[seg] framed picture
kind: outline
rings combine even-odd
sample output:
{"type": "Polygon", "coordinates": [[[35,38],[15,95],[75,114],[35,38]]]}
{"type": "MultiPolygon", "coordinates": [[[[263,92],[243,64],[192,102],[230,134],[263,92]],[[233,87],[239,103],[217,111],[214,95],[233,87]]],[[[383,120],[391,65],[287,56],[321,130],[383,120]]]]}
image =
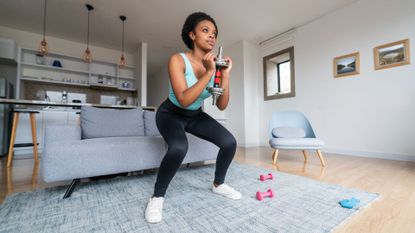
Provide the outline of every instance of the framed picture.
{"type": "Polygon", "coordinates": [[[409,40],[409,39],[403,40],[378,46],[374,48],[374,56],[375,70],[383,69],[398,66],[410,64],[409,40]]]}
{"type": "Polygon", "coordinates": [[[356,75],[360,73],[360,55],[359,51],[354,53],[345,55],[333,58],[333,69],[334,77],[336,78],[348,76],[352,75],[356,75]]]}

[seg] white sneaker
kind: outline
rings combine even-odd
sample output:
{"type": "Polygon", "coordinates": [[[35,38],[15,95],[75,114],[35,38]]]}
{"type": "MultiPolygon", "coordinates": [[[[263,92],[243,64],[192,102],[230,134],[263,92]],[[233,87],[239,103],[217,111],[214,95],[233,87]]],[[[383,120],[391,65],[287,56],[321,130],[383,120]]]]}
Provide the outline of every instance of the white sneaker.
{"type": "Polygon", "coordinates": [[[161,221],[162,219],[162,211],[164,200],[164,198],[162,197],[152,197],[154,198],[150,198],[149,202],[145,211],[145,219],[150,223],[157,223],[161,221]]]}
{"type": "Polygon", "coordinates": [[[240,192],[237,191],[233,188],[226,184],[222,184],[218,186],[216,188],[214,184],[212,187],[212,191],[217,194],[222,195],[228,198],[233,199],[241,199],[242,196],[240,192]]]}

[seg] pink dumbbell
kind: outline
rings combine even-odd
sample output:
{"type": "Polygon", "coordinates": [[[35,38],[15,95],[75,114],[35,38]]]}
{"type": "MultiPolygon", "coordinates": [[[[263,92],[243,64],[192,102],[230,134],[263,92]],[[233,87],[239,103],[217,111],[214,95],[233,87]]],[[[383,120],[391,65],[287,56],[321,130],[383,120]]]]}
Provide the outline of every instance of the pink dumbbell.
{"type": "Polygon", "coordinates": [[[272,190],[270,189],[268,189],[267,192],[257,192],[256,195],[257,199],[260,201],[264,199],[266,197],[268,197],[273,198],[274,196],[274,194],[272,190]]]}
{"type": "Polygon", "coordinates": [[[268,180],[266,179],[271,179],[272,180],[273,179],[273,175],[270,173],[267,175],[260,175],[260,180],[263,181],[268,180]]]}

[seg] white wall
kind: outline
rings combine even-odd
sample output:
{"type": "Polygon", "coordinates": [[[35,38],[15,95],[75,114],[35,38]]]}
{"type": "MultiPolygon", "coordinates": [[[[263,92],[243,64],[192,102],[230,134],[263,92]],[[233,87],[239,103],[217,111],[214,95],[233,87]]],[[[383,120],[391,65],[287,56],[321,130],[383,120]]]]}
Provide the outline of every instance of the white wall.
{"type": "Polygon", "coordinates": [[[246,142],[245,135],[245,103],[244,84],[245,86],[244,77],[244,45],[243,40],[232,45],[223,48],[224,55],[228,56],[232,58],[233,65],[230,74],[230,94],[228,107],[226,108],[225,113],[227,129],[233,134],[237,142],[238,146],[244,146],[246,142]]]}
{"type": "Polygon", "coordinates": [[[325,151],[361,156],[378,157],[415,161],[415,144],[412,138],[415,127],[413,120],[415,116],[415,56],[414,52],[415,30],[415,0],[362,0],[296,29],[293,39],[277,42],[274,48],[264,49],[260,52],[262,56],[276,52],[278,48],[282,49],[294,44],[295,52],[296,97],[278,100],[263,101],[263,85],[262,66],[259,86],[260,93],[259,110],[261,114],[260,121],[260,141],[261,145],[267,145],[268,135],[268,121],[273,111],[280,110],[296,110],[304,112],[311,122],[318,136],[325,140],[326,146],[325,151]],[[374,71],[373,48],[379,45],[407,38],[410,39],[411,56],[412,64],[388,69],[374,71]],[[361,67],[360,75],[337,79],[333,79],[332,59],[337,56],[347,54],[360,51],[361,67]]]}
{"type": "Polygon", "coordinates": [[[226,122],[227,128],[235,137],[239,146],[246,147],[259,145],[259,130],[258,125],[259,117],[258,104],[259,100],[258,95],[258,88],[259,66],[258,59],[260,58],[258,48],[259,47],[246,41],[239,41],[229,46],[225,46],[223,50],[225,56],[228,56],[232,58],[233,64],[230,76],[230,98],[228,106],[223,112],[219,110],[211,104],[211,98],[207,99],[204,104],[205,108],[205,112],[218,119],[225,118],[226,122]]]}
{"type": "MultiPolygon", "coordinates": [[[[259,130],[258,123],[260,119],[260,113],[258,110],[258,102],[260,101],[259,94],[259,64],[258,60],[260,59],[259,47],[251,43],[245,41],[243,42],[244,48],[244,55],[243,53],[244,61],[244,74],[243,78],[244,82],[244,112],[245,120],[244,124],[245,134],[245,143],[243,146],[247,147],[254,146],[258,145],[259,141],[259,130]]],[[[238,77],[231,77],[234,79],[238,79],[238,77]]]]}
{"type": "Polygon", "coordinates": [[[135,53],[135,62],[136,72],[137,92],[137,96],[139,100],[139,105],[144,106],[150,106],[148,105],[147,104],[147,43],[143,42],[141,42],[138,47],[138,48],[135,53]]]}
{"type": "Polygon", "coordinates": [[[166,100],[169,94],[169,78],[168,76],[167,63],[162,69],[157,72],[153,75],[148,77],[147,88],[147,102],[148,106],[154,106],[158,107],[164,100],[166,100]]]}

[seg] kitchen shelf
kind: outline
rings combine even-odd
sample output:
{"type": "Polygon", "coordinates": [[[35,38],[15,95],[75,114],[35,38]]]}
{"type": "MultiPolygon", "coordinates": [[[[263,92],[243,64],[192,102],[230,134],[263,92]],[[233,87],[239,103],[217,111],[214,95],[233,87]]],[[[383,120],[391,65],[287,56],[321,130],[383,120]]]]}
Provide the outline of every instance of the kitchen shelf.
{"type": "Polygon", "coordinates": [[[118,87],[118,90],[127,91],[137,91],[137,89],[131,88],[126,88],[118,87]]]}
{"type": "Polygon", "coordinates": [[[39,68],[53,70],[61,71],[72,72],[78,73],[85,74],[89,75],[89,73],[90,72],[81,70],[65,68],[61,67],[57,67],[46,65],[42,65],[30,63],[22,62],[20,64],[24,66],[36,67],[39,68]]]}
{"type": "Polygon", "coordinates": [[[136,67],[134,66],[127,66],[129,65],[125,66],[124,68],[117,68],[120,69],[136,69],[136,67]]]}
{"type": "Polygon", "coordinates": [[[43,64],[37,64],[39,57],[37,57],[38,52],[36,49],[19,47],[18,58],[18,65],[16,95],[21,97],[24,92],[24,88],[23,81],[27,81],[47,83],[53,83],[62,85],[79,86],[102,90],[114,90],[136,92],[137,90],[138,80],[135,78],[136,74],[136,66],[127,66],[123,68],[119,68],[117,63],[104,61],[94,60],[89,64],[84,62],[82,58],[77,56],[73,56],[51,52],[43,57],[43,64]],[[110,81],[113,85],[94,85],[100,81],[101,77],[110,81]],[[63,67],[51,66],[56,61],[60,61],[63,67]],[[128,88],[123,88],[122,84],[126,82],[130,84],[128,88]],[[75,80],[78,82],[66,82],[60,80],[75,80]]]}
{"type": "Polygon", "coordinates": [[[115,90],[119,88],[115,85],[102,84],[98,83],[92,83],[94,84],[90,84],[90,87],[95,89],[106,90],[115,90]]]}
{"type": "Polygon", "coordinates": [[[19,80],[28,81],[38,82],[49,83],[61,84],[65,85],[80,86],[88,87],[91,85],[87,84],[78,83],[66,82],[52,80],[48,80],[42,79],[31,77],[23,77],[19,80]]]}
{"type": "Polygon", "coordinates": [[[135,80],[135,78],[133,77],[121,75],[117,76],[121,79],[135,80]]]}
{"type": "Polygon", "coordinates": [[[103,76],[105,77],[118,78],[114,75],[106,74],[96,73],[91,73],[91,75],[98,76],[103,76]]]}

